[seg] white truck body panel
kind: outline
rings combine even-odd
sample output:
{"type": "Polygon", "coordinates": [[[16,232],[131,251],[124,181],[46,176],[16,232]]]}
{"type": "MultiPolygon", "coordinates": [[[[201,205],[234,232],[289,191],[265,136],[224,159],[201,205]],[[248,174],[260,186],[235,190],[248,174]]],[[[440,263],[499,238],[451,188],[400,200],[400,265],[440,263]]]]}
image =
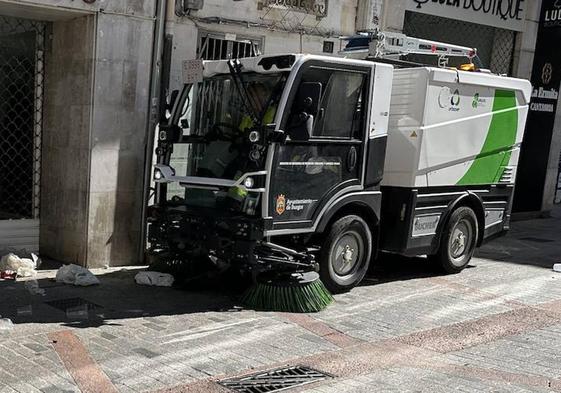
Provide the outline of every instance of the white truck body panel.
{"type": "Polygon", "coordinates": [[[395,69],[394,74],[390,112],[388,139],[383,185],[403,187],[421,187],[490,184],[513,184],[522,140],[531,92],[529,81],[488,74],[424,67],[423,68],[395,69]]]}

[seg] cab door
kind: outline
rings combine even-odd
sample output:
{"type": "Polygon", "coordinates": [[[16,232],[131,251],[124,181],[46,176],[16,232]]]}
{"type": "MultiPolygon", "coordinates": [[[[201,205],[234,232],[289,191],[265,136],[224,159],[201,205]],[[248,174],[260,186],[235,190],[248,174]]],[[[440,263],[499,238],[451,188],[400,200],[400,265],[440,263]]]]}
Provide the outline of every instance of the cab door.
{"type": "Polygon", "coordinates": [[[313,227],[314,222],[326,205],[339,196],[349,191],[362,189],[362,164],[364,152],[364,142],[371,74],[371,68],[349,65],[337,65],[316,61],[310,61],[300,68],[287,103],[288,110],[283,115],[281,127],[289,136],[286,142],[277,146],[272,166],[269,199],[269,216],[273,218],[273,226],[271,234],[302,232],[313,227]],[[295,133],[291,128],[301,114],[299,93],[305,85],[315,84],[320,86],[319,104],[310,110],[309,116],[312,123],[309,136],[290,138],[290,135],[301,135],[302,131],[295,133]]]}

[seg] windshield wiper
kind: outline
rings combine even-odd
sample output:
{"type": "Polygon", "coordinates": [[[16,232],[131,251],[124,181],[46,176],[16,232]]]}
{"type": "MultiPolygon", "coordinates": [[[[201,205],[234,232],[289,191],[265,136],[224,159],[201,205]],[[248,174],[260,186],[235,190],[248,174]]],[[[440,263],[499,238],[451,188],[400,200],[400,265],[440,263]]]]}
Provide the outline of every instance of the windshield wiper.
{"type": "Polygon", "coordinates": [[[242,66],[238,59],[234,60],[230,60],[227,62],[234,84],[243,104],[248,115],[252,117],[254,124],[259,124],[259,116],[255,111],[252,106],[251,99],[246,87],[243,82],[241,68],[242,66]]]}
{"type": "Polygon", "coordinates": [[[287,79],[286,75],[282,74],[275,85],[271,94],[268,99],[266,104],[259,115],[259,119],[264,119],[266,113],[269,109],[281,96],[284,89],[284,83],[287,79]]]}

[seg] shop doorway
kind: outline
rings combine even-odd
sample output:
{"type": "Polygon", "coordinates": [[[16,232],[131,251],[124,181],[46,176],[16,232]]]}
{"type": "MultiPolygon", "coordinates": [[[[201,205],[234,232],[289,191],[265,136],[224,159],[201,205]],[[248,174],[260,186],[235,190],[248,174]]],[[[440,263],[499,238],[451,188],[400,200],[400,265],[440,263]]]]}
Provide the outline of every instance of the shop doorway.
{"type": "Polygon", "coordinates": [[[37,251],[39,246],[41,152],[41,143],[43,123],[44,63],[44,46],[46,23],[0,15],[0,250],[18,250],[37,251]]]}

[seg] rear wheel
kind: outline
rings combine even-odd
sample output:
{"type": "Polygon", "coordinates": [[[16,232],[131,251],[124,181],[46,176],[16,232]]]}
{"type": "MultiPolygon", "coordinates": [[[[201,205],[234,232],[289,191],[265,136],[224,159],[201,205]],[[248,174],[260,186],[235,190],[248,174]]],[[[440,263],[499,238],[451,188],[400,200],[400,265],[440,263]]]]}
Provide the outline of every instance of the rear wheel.
{"type": "Polygon", "coordinates": [[[364,277],[368,269],[372,251],[372,237],[371,232],[366,222],[360,217],[353,215],[349,215],[341,218],[334,222],[329,231],[323,245],[320,257],[320,275],[323,282],[328,289],[334,293],[338,293],[350,290],[357,285],[364,277]]]}
{"type": "Polygon", "coordinates": [[[468,207],[460,207],[453,212],[444,229],[442,236],[438,253],[431,258],[440,265],[445,272],[450,273],[457,273],[464,269],[470,261],[475,250],[478,236],[478,225],[476,216],[473,210],[468,207]]]}

